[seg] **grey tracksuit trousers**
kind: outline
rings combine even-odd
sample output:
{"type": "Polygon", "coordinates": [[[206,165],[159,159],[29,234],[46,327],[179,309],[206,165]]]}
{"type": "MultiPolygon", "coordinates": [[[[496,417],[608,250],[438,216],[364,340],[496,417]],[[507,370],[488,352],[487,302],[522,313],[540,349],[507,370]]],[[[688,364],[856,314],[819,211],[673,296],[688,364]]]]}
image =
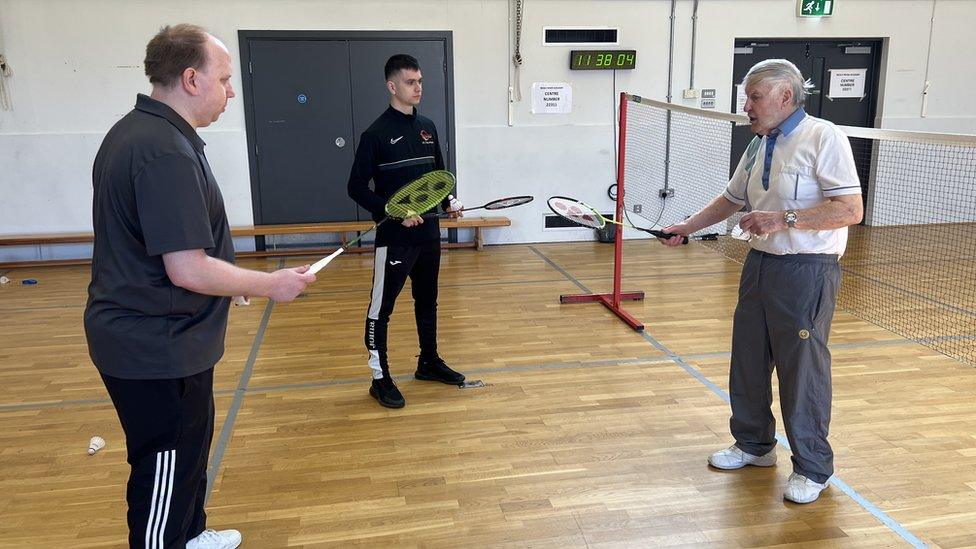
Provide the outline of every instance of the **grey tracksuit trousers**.
{"type": "Polygon", "coordinates": [[[827,342],[841,276],[837,255],[805,254],[775,255],[753,250],[748,255],[743,267],[734,319],[730,376],[730,392],[732,412],[730,427],[737,446],[746,453],[763,456],[775,447],[775,421],[771,411],[772,397],[771,375],[775,364],[779,382],[780,402],[788,440],[792,449],[794,471],[822,484],[833,474],[833,452],[827,440],[831,413],[831,358],[827,342]]]}

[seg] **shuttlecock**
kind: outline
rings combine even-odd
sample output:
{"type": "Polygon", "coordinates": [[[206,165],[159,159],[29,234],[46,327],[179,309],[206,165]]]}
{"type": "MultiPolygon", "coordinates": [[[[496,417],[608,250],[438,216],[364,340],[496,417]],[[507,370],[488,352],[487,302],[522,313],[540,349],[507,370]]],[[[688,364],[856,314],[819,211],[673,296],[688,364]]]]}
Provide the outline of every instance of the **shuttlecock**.
{"type": "Polygon", "coordinates": [[[88,455],[93,455],[100,450],[105,447],[106,444],[104,439],[99,436],[93,436],[90,440],[88,451],[88,455]]]}
{"type": "Polygon", "coordinates": [[[458,211],[464,208],[463,204],[457,198],[452,195],[448,195],[450,206],[451,211],[458,211]]]}
{"type": "Polygon", "coordinates": [[[10,279],[8,277],[4,276],[0,276],[0,284],[6,284],[10,283],[10,279]]]}
{"type": "Polygon", "coordinates": [[[234,296],[232,301],[235,306],[245,306],[250,305],[250,300],[245,296],[234,296]]]}

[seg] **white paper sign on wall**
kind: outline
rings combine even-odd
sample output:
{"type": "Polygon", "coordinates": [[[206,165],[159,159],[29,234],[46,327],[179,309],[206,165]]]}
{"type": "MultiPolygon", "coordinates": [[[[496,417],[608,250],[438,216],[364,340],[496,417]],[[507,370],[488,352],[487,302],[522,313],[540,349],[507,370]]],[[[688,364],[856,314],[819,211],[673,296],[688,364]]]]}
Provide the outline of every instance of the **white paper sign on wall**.
{"type": "Polygon", "coordinates": [[[532,86],[532,114],[564,114],[572,112],[572,87],[570,83],[550,82],[535,82],[532,86]]]}
{"type": "Polygon", "coordinates": [[[867,68],[861,68],[857,69],[829,69],[830,79],[828,98],[832,99],[841,98],[855,98],[862,99],[864,96],[867,68]]]}
{"type": "Polygon", "coordinates": [[[735,113],[743,113],[747,97],[745,90],[745,86],[741,85],[736,85],[737,92],[736,103],[736,108],[735,113]]]}

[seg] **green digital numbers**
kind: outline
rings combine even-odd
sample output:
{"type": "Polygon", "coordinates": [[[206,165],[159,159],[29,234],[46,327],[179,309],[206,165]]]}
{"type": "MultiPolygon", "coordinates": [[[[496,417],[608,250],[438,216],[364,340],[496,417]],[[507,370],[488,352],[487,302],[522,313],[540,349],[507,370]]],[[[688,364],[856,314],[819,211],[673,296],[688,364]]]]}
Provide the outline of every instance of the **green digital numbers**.
{"type": "Polygon", "coordinates": [[[634,69],[636,64],[636,50],[575,50],[571,52],[570,61],[570,70],[601,70],[634,69]]]}

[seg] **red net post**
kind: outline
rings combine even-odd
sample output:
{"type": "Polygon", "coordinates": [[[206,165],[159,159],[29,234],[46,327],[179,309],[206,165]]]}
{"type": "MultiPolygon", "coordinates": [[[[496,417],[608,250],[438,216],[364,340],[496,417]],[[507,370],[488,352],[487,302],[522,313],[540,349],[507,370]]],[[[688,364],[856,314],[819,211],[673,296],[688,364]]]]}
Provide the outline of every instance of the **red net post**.
{"type": "MultiPolygon", "coordinates": [[[[623,234],[623,227],[617,224],[615,234],[613,290],[611,294],[598,294],[564,295],[560,296],[560,303],[600,302],[636,331],[643,331],[644,325],[621,307],[621,300],[644,300],[644,295],[643,291],[631,292],[621,292],[623,234]]],[[[625,159],[627,127],[627,106],[629,99],[625,91],[620,93],[618,148],[617,171],[617,192],[615,220],[619,221],[624,218],[624,193],[625,159]]]]}

